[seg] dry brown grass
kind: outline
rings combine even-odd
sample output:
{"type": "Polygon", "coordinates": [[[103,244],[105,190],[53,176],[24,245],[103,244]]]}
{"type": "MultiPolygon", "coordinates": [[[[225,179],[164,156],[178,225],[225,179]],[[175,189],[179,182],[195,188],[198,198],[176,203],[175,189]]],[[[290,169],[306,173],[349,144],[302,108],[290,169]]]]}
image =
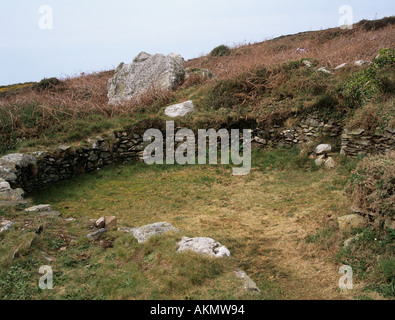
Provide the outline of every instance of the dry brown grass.
{"type": "Polygon", "coordinates": [[[342,30],[338,28],[283,37],[250,45],[242,45],[234,48],[232,54],[228,56],[218,57],[212,57],[206,56],[190,60],[186,64],[187,67],[206,68],[216,74],[220,79],[231,78],[245,72],[253,70],[261,66],[268,66],[291,60],[295,60],[303,58],[311,58],[317,60],[320,65],[332,68],[342,63],[352,63],[357,60],[370,60],[374,58],[379,50],[383,48],[395,46],[395,40],[394,36],[395,28],[393,24],[378,30],[366,31],[358,26],[351,30],[342,30]],[[297,48],[303,48],[307,51],[302,53],[297,52],[297,48]]]}

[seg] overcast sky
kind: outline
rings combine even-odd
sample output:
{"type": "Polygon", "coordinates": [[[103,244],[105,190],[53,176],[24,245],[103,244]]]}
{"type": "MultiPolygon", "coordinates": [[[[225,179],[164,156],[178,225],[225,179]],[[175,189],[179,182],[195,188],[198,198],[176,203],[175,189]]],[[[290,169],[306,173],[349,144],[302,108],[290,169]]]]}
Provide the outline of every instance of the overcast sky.
{"type": "Polygon", "coordinates": [[[389,0],[291,0],[261,1],[253,0],[125,0],[0,0],[0,85],[31,81],[38,81],[45,77],[62,77],[70,75],[113,68],[121,62],[129,63],[141,51],[167,54],[171,52],[179,53],[186,59],[195,58],[221,44],[234,45],[247,42],[257,42],[281,35],[338,26],[340,17],[339,8],[343,5],[349,5],[353,10],[354,22],[364,19],[380,18],[395,15],[395,0],[389,0]],[[42,29],[49,26],[48,11],[38,11],[43,6],[50,6],[53,13],[53,29],[42,29]]]}

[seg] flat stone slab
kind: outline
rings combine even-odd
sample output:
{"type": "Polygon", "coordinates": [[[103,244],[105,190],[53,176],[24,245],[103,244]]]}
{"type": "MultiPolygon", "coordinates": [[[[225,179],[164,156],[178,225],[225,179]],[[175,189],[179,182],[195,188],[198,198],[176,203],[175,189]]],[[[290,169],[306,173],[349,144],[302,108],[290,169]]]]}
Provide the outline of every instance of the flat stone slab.
{"type": "Polygon", "coordinates": [[[228,257],[231,255],[229,250],[224,246],[218,242],[210,238],[200,237],[193,238],[183,237],[181,241],[178,243],[178,247],[177,251],[180,252],[188,250],[196,252],[205,255],[216,257],[218,258],[223,257],[228,257]]]}
{"type": "Polygon", "coordinates": [[[190,100],[182,103],[169,106],[165,109],[165,114],[169,117],[175,118],[176,117],[181,117],[185,116],[190,113],[194,111],[194,105],[192,101],[190,100]]]}
{"type": "Polygon", "coordinates": [[[91,240],[95,241],[99,240],[99,239],[103,233],[104,233],[108,230],[104,228],[102,228],[94,232],[87,235],[87,237],[91,240]]]}
{"type": "Polygon", "coordinates": [[[5,220],[0,220],[0,233],[7,231],[16,223],[11,221],[5,220]]]}
{"type": "Polygon", "coordinates": [[[319,145],[315,148],[314,153],[316,153],[318,155],[325,154],[332,151],[332,149],[331,145],[327,144],[321,144],[319,145]]]}
{"type": "Polygon", "coordinates": [[[160,223],[156,223],[140,227],[141,228],[135,228],[131,230],[131,234],[136,238],[139,243],[143,243],[147,241],[151,237],[159,235],[170,232],[179,232],[180,230],[169,223],[167,222],[158,222],[160,223]]]}
{"type": "Polygon", "coordinates": [[[61,216],[61,213],[58,212],[53,210],[51,205],[45,204],[43,205],[39,205],[35,206],[25,209],[25,212],[29,213],[33,213],[42,215],[53,216],[61,216]]]}

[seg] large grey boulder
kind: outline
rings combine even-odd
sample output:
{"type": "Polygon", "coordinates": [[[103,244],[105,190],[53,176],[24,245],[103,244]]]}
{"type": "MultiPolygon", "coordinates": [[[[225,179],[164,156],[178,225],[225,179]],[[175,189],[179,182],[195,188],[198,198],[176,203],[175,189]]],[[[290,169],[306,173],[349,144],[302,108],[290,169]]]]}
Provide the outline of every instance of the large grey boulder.
{"type": "Polygon", "coordinates": [[[178,247],[177,251],[180,252],[187,250],[190,250],[201,254],[215,257],[219,258],[220,257],[228,257],[231,255],[229,250],[224,246],[218,242],[210,238],[206,238],[200,237],[193,238],[183,237],[179,243],[178,242],[178,247]]]}
{"type": "Polygon", "coordinates": [[[165,109],[165,114],[169,117],[175,118],[176,117],[181,117],[185,116],[190,113],[194,111],[194,106],[193,102],[189,100],[189,101],[184,102],[182,103],[169,106],[165,109]]]}
{"type": "Polygon", "coordinates": [[[156,223],[140,227],[141,228],[135,228],[131,230],[131,234],[136,238],[139,243],[143,243],[147,241],[149,238],[169,232],[176,232],[180,231],[179,229],[166,222],[158,222],[160,223],[156,223]]]}
{"type": "Polygon", "coordinates": [[[31,165],[35,165],[37,163],[37,159],[33,156],[24,154],[16,153],[14,154],[9,154],[4,156],[0,158],[0,166],[1,166],[12,171],[12,172],[16,172],[21,168],[27,167],[31,165]]]}
{"type": "Polygon", "coordinates": [[[128,64],[121,63],[115,71],[115,76],[108,81],[108,93],[109,103],[113,104],[126,101],[131,99],[150,88],[156,88],[166,90],[175,89],[182,84],[185,78],[185,70],[183,66],[184,59],[180,55],[174,54],[165,55],[159,54],[151,55],[142,51],[137,57],[135,57],[132,63],[128,64]]]}

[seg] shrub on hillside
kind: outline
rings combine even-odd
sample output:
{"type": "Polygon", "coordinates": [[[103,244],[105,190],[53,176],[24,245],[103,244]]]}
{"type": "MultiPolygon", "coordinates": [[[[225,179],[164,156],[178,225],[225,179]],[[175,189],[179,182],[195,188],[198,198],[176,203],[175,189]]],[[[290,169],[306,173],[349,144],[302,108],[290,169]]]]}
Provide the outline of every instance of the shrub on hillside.
{"type": "Polygon", "coordinates": [[[385,218],[388,217],[395,218],[395,152],[392,152],[386,155],[380,155],[364,158],[357,166],[352,175],[345,190],[350,194],[353,201],[353,205],[361,209],[365,212],[371,212],[385,218]]]}
{"type": "Polygon", "coordinates": [[[215,48],[211,51],[210,55],[214,57],[219,57],[223,56],[230,55],[231,51],[231,50],[228,46],[224,45],[221,45],[215,48]]]}
{"type": "Polygon", "coordinates": [[[395,65],[395,49],[393,48],[385,48],[381,50],[380,50],[379,54],[374,60],[374,66],[377,68],[383,68],[383,67],[395,65]]]}
{"type": "Polygon", "coordinates": [[[60,85],[61,83],[62,85],[62,81],[54,77],[50,78],[45,78],[43,79],[39,82],[34,85],[33,84],[33,89],[40,92],[40,91],[51,90],[60,85]]]}
{"type": "Polygon", "coordinates": [[[370,67],[364,70],[356,72],[350,76],[343,86],[341,92],[342,96],[345,98],[345,102],[348,107],[359,107],[364,105],[368,101],[374,97],[379,91],[380,82],[375,68],[370,67]]]}

